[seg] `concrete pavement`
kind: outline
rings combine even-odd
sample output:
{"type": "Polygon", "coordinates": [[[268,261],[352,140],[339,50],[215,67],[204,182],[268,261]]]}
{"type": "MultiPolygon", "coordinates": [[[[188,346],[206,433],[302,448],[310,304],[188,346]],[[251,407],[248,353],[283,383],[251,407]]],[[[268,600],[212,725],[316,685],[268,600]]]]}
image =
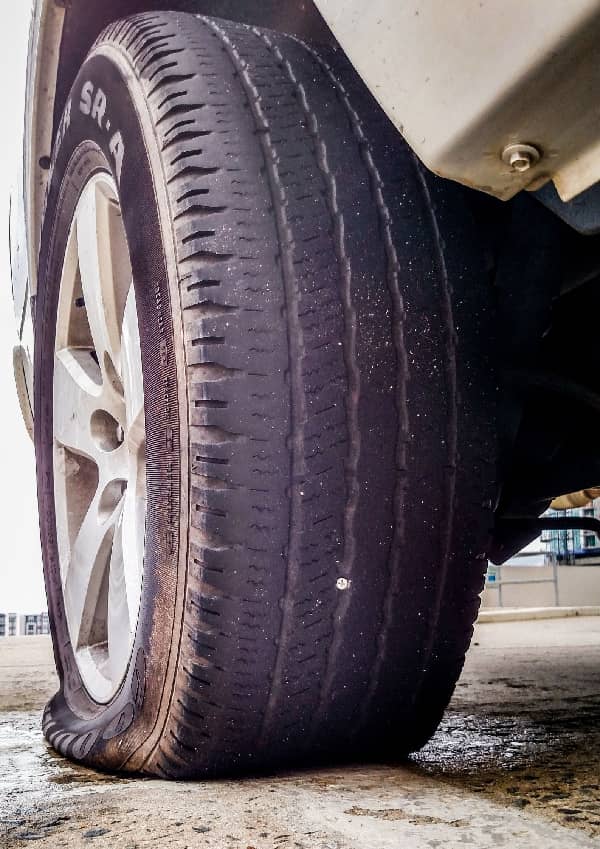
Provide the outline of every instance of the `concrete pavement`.
{"type": "Polygon", "coordinates": [[[0,847],[79,847],[192,849],[432,849],[545,846],[549,848],[600,847],[600,617],[478,624],[464,673],[442,727],[432,742],[408,763],[396,767],[362,764],[246,780],[171,784],[153,780],[120,779],[79,769],[50,752],[40,736],[39,710],[55,686],[49,640],[42,638],[0,641],[0,847]]]}

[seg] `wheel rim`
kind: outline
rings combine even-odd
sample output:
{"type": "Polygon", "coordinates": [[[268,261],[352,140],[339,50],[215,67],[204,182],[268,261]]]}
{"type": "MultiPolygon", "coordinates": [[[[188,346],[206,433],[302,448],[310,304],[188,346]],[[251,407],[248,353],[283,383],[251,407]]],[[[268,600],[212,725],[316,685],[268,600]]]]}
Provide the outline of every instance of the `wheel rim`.
{"type": "Polygon", "coordinates": [[[107,174],[96,175],[86,184],[75,211],[68,238],[60,286],[56,331],[53,388],[54,489],[59,560],[66,619],[77,664],[85,687],[94,700],[105,704],[116,694],[127,672],[138,618],[143,577],[146,510],[145,434],[143,380],[137,312],[129,253],[115,183],[107,174]]]}

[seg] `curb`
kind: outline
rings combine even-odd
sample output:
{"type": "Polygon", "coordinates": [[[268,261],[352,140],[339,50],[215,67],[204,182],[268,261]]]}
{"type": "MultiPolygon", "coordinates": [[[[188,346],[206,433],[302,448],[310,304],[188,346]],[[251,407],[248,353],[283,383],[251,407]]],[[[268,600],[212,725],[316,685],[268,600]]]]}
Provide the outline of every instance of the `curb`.
{"type": "Polygon", "coordinates": [[[523,608],[493,608],[481,610],[477,622],[481,624],[495,622],[521,621],[547,619],[577,617],[600,616],[600,606],[580,606],[576,607],[523,608]]]}

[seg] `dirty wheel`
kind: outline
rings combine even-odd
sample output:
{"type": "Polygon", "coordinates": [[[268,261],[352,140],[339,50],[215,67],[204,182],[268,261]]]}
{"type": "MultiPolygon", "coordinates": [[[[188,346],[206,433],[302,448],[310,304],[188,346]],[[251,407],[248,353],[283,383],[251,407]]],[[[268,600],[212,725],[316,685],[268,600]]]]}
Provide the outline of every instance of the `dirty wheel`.
{"type": "Polygon", "coordinates": [[[192,15],[157,12],[117,22],[99,39],[74,84],[57,135],[42,241],[36,322],[36,452],[45,572],[61,687],[44,712],[44,733],[60,752],[93,766],[173,777],[212,775],[361,750],[407,754],[434,732],[461,669],[482,585],[495,479],[494,382],[489,360],[489,292],[479,238],[463,192],[425,174],[349,68],[286,36],[192,15]]]}

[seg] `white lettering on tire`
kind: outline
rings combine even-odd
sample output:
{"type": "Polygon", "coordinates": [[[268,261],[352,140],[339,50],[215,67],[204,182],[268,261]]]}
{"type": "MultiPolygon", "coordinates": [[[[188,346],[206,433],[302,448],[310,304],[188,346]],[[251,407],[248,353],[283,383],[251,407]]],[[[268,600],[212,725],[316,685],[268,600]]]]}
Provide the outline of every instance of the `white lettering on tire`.
{"type": "Polygon", "coordinates": [[[116,171],[117,183],[120,184],[121,175],[123,160],[125,149],[123,139],[120,131],[118,131],[112,137],[109,144],[109,148],[114,160],[116,171]]]}
{"type": "MultiPolygon", "coordinates": [[[[83,115],[89,116],[95,121],[100,129],[109,132],[111,128],[111,118],[104,119],[109,105],[105,92],[100,88],[96,88],[93,82],[87,80],[82,88],[79,108],[83,115]]],[[[120,183],[125,147],[121,132],[117,131],[110,137],[109,148],[115,166],[117,183],[120,183]]]]}
{"type": "Polygon", "coordinates": [[[102,123],[106,109],[107,103],[106,95],[100,87],[97,91],[92,110],[91,117],[96,120],[101,130],[103,126],[102,123]]]}
{"type": "Polygon", "coordinates": [[[87,81],[82,88],[80,107],[81,112],[85,115],[90,115],[92,108],[92,97],[94,89],[93,83],[91,81],[87,81]]]}

